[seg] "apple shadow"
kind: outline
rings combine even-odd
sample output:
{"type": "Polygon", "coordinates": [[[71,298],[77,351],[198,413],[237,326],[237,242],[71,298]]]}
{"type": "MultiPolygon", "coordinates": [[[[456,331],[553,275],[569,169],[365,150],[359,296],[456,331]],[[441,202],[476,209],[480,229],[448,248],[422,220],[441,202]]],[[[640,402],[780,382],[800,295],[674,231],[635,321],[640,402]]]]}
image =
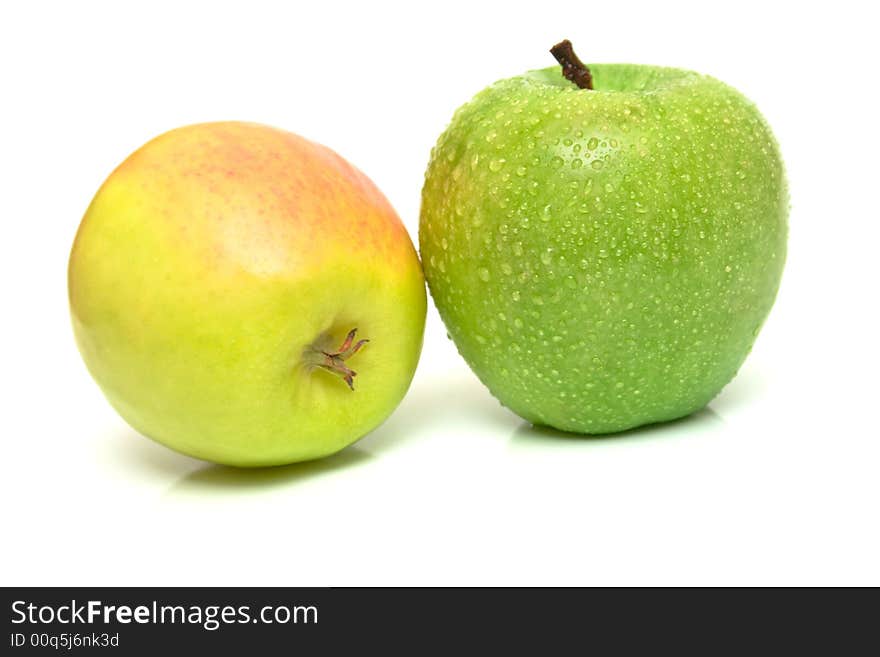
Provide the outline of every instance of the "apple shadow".
{"type": "Polygon", "coordinates": [[[722,417],[711,408],[708,406],[682,418],[640,426],[616,433],[602,434],[580,434],[558,430],[551,427],[536,425],[526,422],[521,424],[511,435],[511,445],[515,447],[530,447],[540,445],[607,445],[658,438],[687,435],[697,432],[708,432],[724,423],[722,417]]]}
{"type": "Polygon", "coordinates": [[[440,427],[453,428],[457,426],[467,427],[482,426],[490,431],[497,430],[505,433],[519,422],[519,417],[503,407],[469,369],[461,368],[437,376],[416,380],[401,404],[384,423],[356,444],[372,452],[382,452],[394,449],[440,427]]]}
{"type": "Polygon", "coordinates": [[[759,371],[747,363],[733,379],[722,390],[712,402],[713,407],[721,414],[728,415],[735,412],[739,409],[748,406],[754,399],[763,397],[769,385],[759,371]]]}
{"type": "Polygon", "coordinates": [[[178,453],[148,438],[126,426],[122,432],[116,433],[110,439],[105,456],[115,467],[123,469],[128,473],[140,478],[165,481],[177,479],[205,465],[204,461],[178,453]]]}
{"type": "Polygon", "coordinates": [[[175,495],[209,492],[253,492],[297,484],[316,477],[355,466],[371,459],[371,455],[354,444],[335,454],[325,458],[279,466],[250,468],[244,468],[215,464],[208,464],[182,477],[169,488],[166,494],[175,495]]]}
{"type": "Polygon", "coordinates": [[[352,466],[370,459],[372,455],[357,445],[353,445],[332,456],[321,459],[274,467],[244,468],[215,464],[181,454],[153,441],[131,429],[126,428],[124,432],[114,435],[109,443],[105,456],[114,466],[137,478],[154,482],[175,482],[165,491],[165,495],[187,494],[197,491],[253,491],[291,484],[352,466]]]}

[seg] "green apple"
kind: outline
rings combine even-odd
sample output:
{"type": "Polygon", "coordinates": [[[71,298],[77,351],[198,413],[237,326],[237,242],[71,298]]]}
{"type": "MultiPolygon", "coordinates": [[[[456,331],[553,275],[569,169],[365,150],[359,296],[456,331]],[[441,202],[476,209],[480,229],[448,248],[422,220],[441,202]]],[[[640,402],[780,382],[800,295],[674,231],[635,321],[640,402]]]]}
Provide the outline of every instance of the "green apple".
{"type": "Polygon", "coordinates": [[[115,409],[138,431],[180,452],[215,462],[240,466],[275,465],[316,458],[338,451],[380,424],[400,402],[410,383],[420,354],[426,308],[424,282],[418,258],[407,232],[387,200],[365,175],[331,150],[293,134],[254,124],[227,122],[190,126],[169,132],[144,145],[121,164],[103,184],[85,214],[72,249],[69,266],[69,295],[76,341],[90,371],[115,409]]]}
{"type": "Polygon", "coordinates": [[[551,50],[563,66],[531,72],[492,84],[459,109],[432,151],[422,195],[419,244],[429,288],[450,335],[472,369],[502,403],[531,422],[573,432],[605,433],[686,416],[707,404],[739,371],[776,297],[786,253],[788,192],[778,146],[761,114],[742,94],[717,80],[685,70],[627,64],[582,65],[565,41],[551,50]]]}

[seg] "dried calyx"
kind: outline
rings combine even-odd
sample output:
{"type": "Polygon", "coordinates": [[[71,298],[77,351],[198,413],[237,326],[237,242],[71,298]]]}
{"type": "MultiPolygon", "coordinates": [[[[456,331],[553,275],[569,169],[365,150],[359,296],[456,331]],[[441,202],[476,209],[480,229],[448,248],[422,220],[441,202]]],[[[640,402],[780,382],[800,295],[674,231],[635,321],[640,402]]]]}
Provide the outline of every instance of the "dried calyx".
{"type": "Polygon", "coordinates": [[[350,389],[354,391],[353,380],[357,373],[346,365],[345,361],[359,351],[369,340],[364,338],[354,343],[354,339],[358,329],[354,327],[347,335],[341,346],[333,352],[312,348],[312,359],[313,364],[340,377],[346,382],[350,389]]]}

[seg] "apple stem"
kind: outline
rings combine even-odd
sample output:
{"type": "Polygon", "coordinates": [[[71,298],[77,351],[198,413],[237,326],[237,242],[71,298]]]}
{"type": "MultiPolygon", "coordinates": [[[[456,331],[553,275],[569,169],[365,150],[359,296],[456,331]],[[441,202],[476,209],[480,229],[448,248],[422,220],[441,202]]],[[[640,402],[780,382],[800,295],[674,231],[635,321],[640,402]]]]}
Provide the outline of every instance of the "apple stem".
{"type": "Polygon", "coordinates": [[[575,53],[571,42],[566,39],[553,46],[550,50],[551,53],[562,67],[562,72],[564,77],[575,84],[581,89],[593,90],[593,82],[592,75],[589,69],[578,57],[575,53]]]}
{"type": "Polygon", "coordinates": [[[333,353],[319,349],[311,348],[318,357],[314,364],[323,369],[339,376],[347,383],[350,389],[354,391],[353,378],[358,374],[346,365],[345,361],[359,351],[370,340],[364,339],[354,342],[358,328],[353,328],[347,335],[342,345],[333,353]]]}

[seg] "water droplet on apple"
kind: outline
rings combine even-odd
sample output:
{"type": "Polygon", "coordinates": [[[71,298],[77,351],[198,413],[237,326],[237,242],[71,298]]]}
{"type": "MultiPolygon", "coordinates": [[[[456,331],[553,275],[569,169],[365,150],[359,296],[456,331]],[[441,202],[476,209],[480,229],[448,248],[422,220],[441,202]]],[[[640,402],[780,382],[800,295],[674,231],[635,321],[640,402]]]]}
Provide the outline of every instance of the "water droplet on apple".
{"type": "Polygon", "coordinates": [[[591,162],[591,166],[594,170],[598,170],[602,168],[604,164],[601,160],[596,159],[591,162]]]}
{"type": "Polygon", "coordinates": [[[499,159],[494,159],[490,161],[489,165],[489,169],[494,172],[500,171],[503,167],[506,161],[504,158],[497,158],[499,159]]]}
{"type": "Polygon", "coordinates": [[[480,279],[484,282],[488,282],[490,279],[490,273],[488,269],[484,267],[480,267],[478,271],[478,275],[480,279]]]}

